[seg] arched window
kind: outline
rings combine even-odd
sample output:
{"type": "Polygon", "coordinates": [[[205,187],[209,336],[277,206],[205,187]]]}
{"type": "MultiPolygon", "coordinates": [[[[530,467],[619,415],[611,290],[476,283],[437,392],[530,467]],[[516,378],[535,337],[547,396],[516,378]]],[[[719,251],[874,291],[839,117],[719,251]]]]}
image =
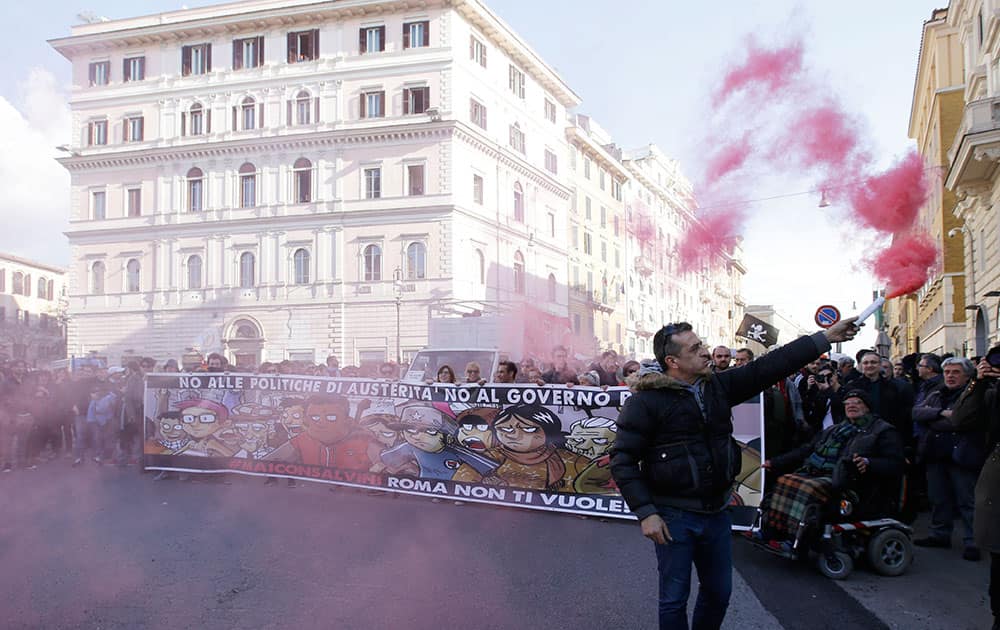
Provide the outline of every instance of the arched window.
{"type": "Polygon", "coordinates": [[[378,245],[370,244],[363,249],[364,281],[381,281],[381,276],[382,254],[381,249],[378,245]]]}
{"type": "Polygon", "coordinates": [[[256,206],[256,169],[254,165],[250,163],[244,163],[239,170],[240,200],[240,208],[252,208],[256,206]]]}
{"type": "Polygon", "coordinates": [[[557,298],[557,283],[556,279],[554,275],[550,273],[548,277],[548,300],[551,302],[555,302],[557,298]]]}
{"type": "Polygon", "coordinates": [[[191,255],[187,261],[187,283],[188,289],[202,289],[202,268],[203,266],[201,257],[198,255],[191,255]]]}
{"type": "Polygon", "coordinates": [[[15,295],[20,295],[24,293],[23,286],[23,281],[24,277],[22,272],[14,272],[12,276],[12,293],[15,295]]]}
{"type": "Polygon", "coordinates": [[[293,255],[294,271],[294,284],[310,284],[310,254],[305,248],[298,248],[293,255]]]}
{"type": "Polygon", "coordinates": [[[256,282],[255,267],[255,256],[250,252],[245,252],[241,254],[239,261],[239,283],[241,288],[245,289],[254,287],[256,282]]]}
{"type": "Polygon", "coordinates": [[[312,199],[312,164],[307,158],[298,158],[293,165],[293,191],[294,195],[293,199],[295,203],[309,203],[312,199]]]}
{"type": "Polygon", "coordinates": [[[256,339],[261,336],[258,328],[254,323],[247,320],[240,320],[235,326],[235,337],[238,339],[256,339]]]}
{"type": "Polygon", "coordinates": [[[201,135],[206,132],[205,117],[203,106],[199,103],[195,102],[191,107],[189,112],[190,124],[190,135],[201,135]]]}
{"type": "Polygon", "coordinates": [[[44,277],[40,277],[37,282],[37,296],[41,299],[50,299],[47,292],[47,282],[44,277]]]}
{"type": "Polygon", "coordinates": [[[140,263],[134,259],[130,259],[126,265],[126,292],[133,293],[140,291],[140,263]]]}
{"type": "Polygon", "coordinates": [[[204,176],[202,170],[196,167],[192,167],[187,174],[187,187],[188,207],[190,212],[201,212],[204,208],[204,176]]]}
{"type": "Polygon", "coordinates": [[[241,112],[242,130],[253,130],[256,126],[256,103],[253,97],[247,96],[242,101],[240,107],[241,112]]]}
{"type": "Polygon", "coordinates": [[[106,269],[104,263],[100,261],[93,262],[91,269],[91,289],[93,294],[100,295],[105,294],[105,281],[106,269]]]}
{"type": "Polygon", "coordinates": [[[520,251],[517,251],[514,256],[513,268],[514,274],[514,289],[516,293],[524,295],[526,291],[525,282],[525,265],[524,258],[520,251]]]}
{"type": "Polygon", "coordinates": [[[513,196],[514,202],[514,220],[520,222],[524,223],[524,199],[523,188],[519,183],[515,183],[513,196]]]}
{"type": "Polygon", "coordinates": [[[296,112],[296,125],[307,125],[311,123],[311,99],[310,95],[307,91],[303,90],[297,93],[295,100],[296,112]]]}
{"type": "Polygon", "coordinates": [[[47,289],[47,299],[51,301],[55,299],[54,290],[54,281],[49,279],[47,289]]]}
{"type": "Polygon", "coordinates": [[[478,266],[478,279],[480,285],[486,285],[486,268],[485,257],[482,251],[476,248],[476,255],[478,266]]]}
{"type": "Polygon", "coordinates": [[[406,253],[407,267],[406,271],[407,275],[407,279],[413,280],[426,278],[426,248],[424,244],[419,242],[415,242],[408,245],[406,253]]]}

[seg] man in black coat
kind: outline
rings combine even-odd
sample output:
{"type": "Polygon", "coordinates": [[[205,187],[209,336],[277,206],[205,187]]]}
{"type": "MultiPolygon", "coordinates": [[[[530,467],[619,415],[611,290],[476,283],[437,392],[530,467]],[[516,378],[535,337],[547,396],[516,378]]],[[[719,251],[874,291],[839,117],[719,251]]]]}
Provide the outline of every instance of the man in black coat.
{"type": "Polygon", "coordinates": [[[618,430],[611,458],[611,472],[624,499],[640,522],[642,534],[655,543],[659,576],[659,619],[661,628],[687,628],[687,602],[690,590],[691,566],[696,557],[700,588],[693,621],[694,628],[719,628],[725,615],[732,587],[731,520],[726,508],[735,479],[741,468],[741,449],[732,436],[731,409],[784,378],[830,349],[832,342],[851,340],[857,333],[856,318],[846,319],[822,333],[799,339],[741,367],[714,373],[708,348],[687,323],[669,324],[655,334],[653,346],[659,371],[641,376],[618,418],[618,430]]]}
{"type": "Polygon", "coordinates": [[[862,376],[850,382],[850,388],[861,389],[867,393],[872,403],[872,411],[881,418],[896,427],[904,437],[911,435],[911,411],[912,401],[907,400],[892,381],[883,375],[881,369],[881,357],[873,351],[867,351],[862,355],[860,363],[862,376]]]}

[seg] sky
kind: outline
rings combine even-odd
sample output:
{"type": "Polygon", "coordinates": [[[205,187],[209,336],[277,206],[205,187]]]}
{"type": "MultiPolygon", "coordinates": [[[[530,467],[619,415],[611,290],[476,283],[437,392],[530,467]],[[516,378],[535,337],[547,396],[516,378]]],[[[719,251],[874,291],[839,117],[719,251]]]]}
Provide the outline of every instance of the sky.
{"type": "MultiPolygon", "coordinates": [[[[487,0],[488,5],[517,31],[584,99],[579,112],[589,114],[626,149],[655,143],[695,181],[710,150],[711,94],[728,65],[739,61],[750,36],[764,45],[787,43],[792,38],[802,39],[812,80],[825,85],[850,110],[862,118],[874,154],[886,165],[912,146],[907,129],[922,23],[947,0],[841,0],[834,2],[720,0],[714,3],[638,0],[544,0],[487,0]]],[[[0,250],[52,264],[67,265],[70,253],[62,232],[68,226],[69,176],[55,160],[56,146],[69,141],[68,62],[50,48],[45,40],[66,36],[82,10],[114,19],[214,3],[153,0],[45,0],[43,12],[33,3],[4,2],[0,8],[0,23],[6,31],[0,41],[0,75],[7,77],[0,92],[0,179],[17,183],[0,198],[0,215],[6,219],[0,234],[0,250]]],[[[805,329],[813,329],[812,316],[818,305],[832,303],[846,314],[867,306],[877,285],[864,266],[876,245],[871,234],[860,233],[837,207],[818,208],[819,194],[811,193],[754,203],[743,232],[744,262],[748,270],[741,293],[749,304],[773,304],[805,329]]],[[[810,178],[785,175],[764,178],[747,193],[752,200],[815,190],[810,178]]],[[[868,330],[859,338],[864,346],[872,344],[875,332],[868,330]]]]}

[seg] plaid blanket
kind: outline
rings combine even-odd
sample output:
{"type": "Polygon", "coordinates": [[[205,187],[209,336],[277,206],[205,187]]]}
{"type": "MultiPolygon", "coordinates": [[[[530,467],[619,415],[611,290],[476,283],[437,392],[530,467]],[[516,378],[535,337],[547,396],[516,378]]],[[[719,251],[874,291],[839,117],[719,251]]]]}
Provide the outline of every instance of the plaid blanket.
{"type": "Polygon", "coordinates": [[[794,535],[807,506],[814,503],[822,503],[828,500],[832,492],[832,479],[828,477],[809,477],[797,474],[787,474],[779,477],[763,515],[763,523],[771,532],[794,535]]]}

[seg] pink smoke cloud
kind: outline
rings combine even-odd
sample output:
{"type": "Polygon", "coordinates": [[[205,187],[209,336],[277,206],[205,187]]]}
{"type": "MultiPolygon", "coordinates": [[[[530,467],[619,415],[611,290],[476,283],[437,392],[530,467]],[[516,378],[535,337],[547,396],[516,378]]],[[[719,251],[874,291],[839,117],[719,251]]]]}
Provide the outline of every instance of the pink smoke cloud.
{"type": "Polygon", "coordinates": [[[937,261],[938,251],[934,244],[924,235],[910,235],[894,239],[892,244],[878,256],[873,266],[874,274],[886,283],[888,299],[914,292],[926,282],[929,273],[937,261]]]}
{"type": "Polygon", "coordinates": [[[894,166],[881,174],[869,177],[858,186],[850,190],[848,197],[855,217],[859,222],[876,230],[893,234],[909,229],[916,219],[920,208],[927,199],[928,191],[924,163],[920,155],[915,151],[911,151],[894,166]]]}
{"type": "Polygon", "coordinates": [[[745,134],[744,136],[732,144],[724,145],[715,154],[708,164],[705,175],[706,185],[710,187],[730,173],[736,171],[742,167],[750,156],[752,149],[749,135],[745,134]]]}
{"type": "Polygon", "coordinates": [[[729,69],[724,76],[722,83],[713,100],[716,106],[720,106],[736,93],[749,88],[759,88],[772,93],[783,89],[794,83],[796,75],[801,72],[803,60],[803,45],[801,41],[774,49],[762,49],[752,40],[748,47],[747,56],[743,63],[729,69]]]}

